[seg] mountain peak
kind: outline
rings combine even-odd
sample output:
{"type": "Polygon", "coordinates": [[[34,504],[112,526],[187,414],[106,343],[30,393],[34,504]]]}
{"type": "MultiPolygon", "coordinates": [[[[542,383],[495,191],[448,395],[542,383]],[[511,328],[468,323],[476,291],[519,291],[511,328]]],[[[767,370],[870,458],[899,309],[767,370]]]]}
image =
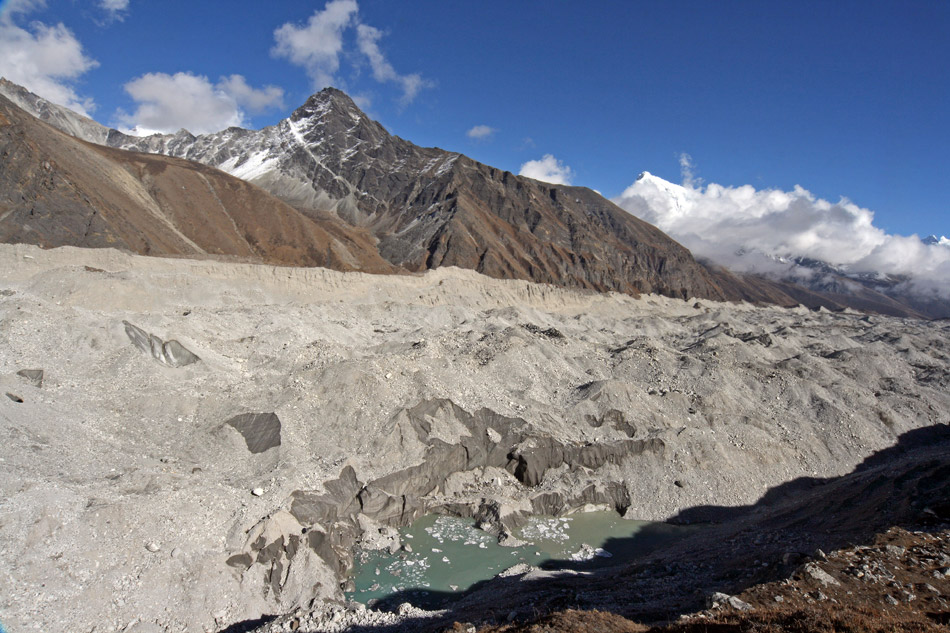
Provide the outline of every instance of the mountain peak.
{"type": "Polygon", "coordinates": [[[310,96],[302,107],[310,105],[333,103],[348,109],[360,110],[351,97],[343,91],[333,87],[326,87],[310,96]]]}
{"type": "Polygon", "coordinates": [[[326,115],[332,112],[338,115],[345,115],[355,121],[365,117],[363,113],[352,99],[344,92],[334,87],[327,87],[310,96],[303,105],[296,109],[290,117],[292,121],[296,122],[306,119],[321,119],[326,115]]]}

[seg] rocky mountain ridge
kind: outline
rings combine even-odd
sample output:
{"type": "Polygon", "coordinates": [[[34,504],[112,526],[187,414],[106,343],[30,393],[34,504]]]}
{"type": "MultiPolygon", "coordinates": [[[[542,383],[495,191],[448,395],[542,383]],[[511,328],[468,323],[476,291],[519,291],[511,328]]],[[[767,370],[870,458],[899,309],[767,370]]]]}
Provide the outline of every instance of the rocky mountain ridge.
{"type": "MultiPolygon", "coordinates": [[[[329,88],[311,96],[307,102],[278,124],[257,131],[235,128],[196,137],[185,130],[139,138],[106,127],[45,100],[8,81],[0,79],[0,91],[28,111],[64,131],[93,142],[117,148],[183,158],[217,168],[264,188],[320,225],[328,221],[336,232],[354,226],[377,253],[372,269],[419,271],[450,265],[471,269],[498,278],[515,278],[599,291],[656,292],[671,296],[735,300],[836,309],[851,307],[899,316],[941,316],[931,306],[886,295],[880,288],[843,283],[840,288],[800,286],[796,281],[732,273],[716,265],[697,262],[687,250],[654,227],[636,218],[590,189],[549,184],[503,172],[456,153],[418,146],[391,134],[363,113],[343,92],[329,88]]],[[[344,269],[361,269],[352,260],[344,269]]]]}
{"type": "Polygon", "coordinates": [[[0,91],[27,110],[72,133],[117,148],[172,155],[223,169],[271,192],[319,224],[328,218],[370,235],[377,253],[395,270],[419,271],[449,265],[472,269],[497,278],[516,278],[601,291],[614,290],[635,295],[643,292],[795,305],[798,301],[774,284],[763,284],[698,264],[687,250],[656,229],[630,215],[589,189],[551,185],[503,172],[454,153],[432,148],[421,148],[390,134],[381,126],[364,115],[344,93],[330,88],[316,94],[280,124],[258,131],[235,128],[196,137],[183,130],[175,134],[137,138],[104,127],[50,103],[5,80],[0,80],[0,91]]]}

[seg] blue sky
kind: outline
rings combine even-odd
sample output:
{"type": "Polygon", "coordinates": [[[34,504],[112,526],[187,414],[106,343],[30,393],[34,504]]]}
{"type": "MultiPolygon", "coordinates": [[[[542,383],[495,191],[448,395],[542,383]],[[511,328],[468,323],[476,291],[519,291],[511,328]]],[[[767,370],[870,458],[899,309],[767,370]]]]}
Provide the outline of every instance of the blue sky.
{"type": "Polygon", "coordinates": [[[60,102],[71,100],[103,124],[150,129],[181,123],[188,127],[238,122],[252,128],[275,123],[327,82],[345,90],[391,131],[420,145],[438,146],[517,173],[527,163],[551,155],[546,167],[567,167],[570,181],[616,198],[645,170],[681,183],[681,156],[689,154],[694,177],[708,183],[790,191],[796,184],[833,203],[843,196],[874,213],[874,225],[892,234],[950,234],[950,36],[950,2],[587,2],[480,2],[340,0],[336,3],[276,1],[5,0],[0,19],[0,73],[34,83],[35,91],[60,102]],[[194,99],[227,93],[217,110],[200,108],[209,118],[193,122],[184,111],[191,101],[174,97],[176,90],[192,90],[194,99]],[[11,68],[19,51],[29,57],[27,67],[11,68]]]}

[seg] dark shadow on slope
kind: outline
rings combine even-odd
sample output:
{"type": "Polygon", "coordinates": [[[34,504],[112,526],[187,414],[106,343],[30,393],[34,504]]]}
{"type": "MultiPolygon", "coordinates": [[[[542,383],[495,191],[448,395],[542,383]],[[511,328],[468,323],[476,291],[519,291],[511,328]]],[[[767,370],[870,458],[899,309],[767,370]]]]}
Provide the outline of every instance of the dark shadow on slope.
{"type": "MultiPolygon", "coordinates": [[[[603,568],[591,563],[549,563],[548,573],[537,579],[501,578],[479,583],[461,595],[442,592],[401,592],[388,597],[382,607],[394,610],[401,602],[448,609],[443,617],[418,625],[417,631],[441,631],[453,622],[503,622],[512,616],[522,622],[550,612],[570,608],[608,610],[638,621],[666,621],[705,608],[707,595],[715,591],[735,594],[755,584],[784,579],[802,564],[823,552],[869,541],[873,535],[896,525],[908,529],[937,529],[950,524],[950,425],[941,424],[904,433],[894,446],[871,455],[847,475],[831,478],[800,478],[769,490],[756,504],[739,507],[702,506],[685,510],[672,519],[675,524],[717,520],[696,533],[666,547],[651,549],[647,543],[663,526],[647,527],[629,539],[609,539],[604,547],[609,551],[648,551],[629,563],[603,568]]],[[[393,627],[358,627],[350,631],[387,632],[393,627]]]]}
{"type": "Polygon", "coordinates": [[[219,633],[250,633],[271,622],[277,618],[277,616],[271,615],[266,615],[259,618],[237,622],[220,631],[219,633]]]}

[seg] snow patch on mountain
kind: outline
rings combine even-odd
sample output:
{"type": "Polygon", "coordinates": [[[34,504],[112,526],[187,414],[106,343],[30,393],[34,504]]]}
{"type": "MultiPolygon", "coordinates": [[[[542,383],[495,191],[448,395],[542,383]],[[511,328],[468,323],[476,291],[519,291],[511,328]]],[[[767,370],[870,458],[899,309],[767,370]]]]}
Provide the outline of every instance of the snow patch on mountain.
{"type": "Polygon", "coordinates": [[[263,176],[277,168],[279,161],[273,157],[264,152],[258,152],[253,154],[243,161],[241,156],[233,156],[217,167],[229,173],[234,176],[245,180],[252,181],[263,176]]]}

